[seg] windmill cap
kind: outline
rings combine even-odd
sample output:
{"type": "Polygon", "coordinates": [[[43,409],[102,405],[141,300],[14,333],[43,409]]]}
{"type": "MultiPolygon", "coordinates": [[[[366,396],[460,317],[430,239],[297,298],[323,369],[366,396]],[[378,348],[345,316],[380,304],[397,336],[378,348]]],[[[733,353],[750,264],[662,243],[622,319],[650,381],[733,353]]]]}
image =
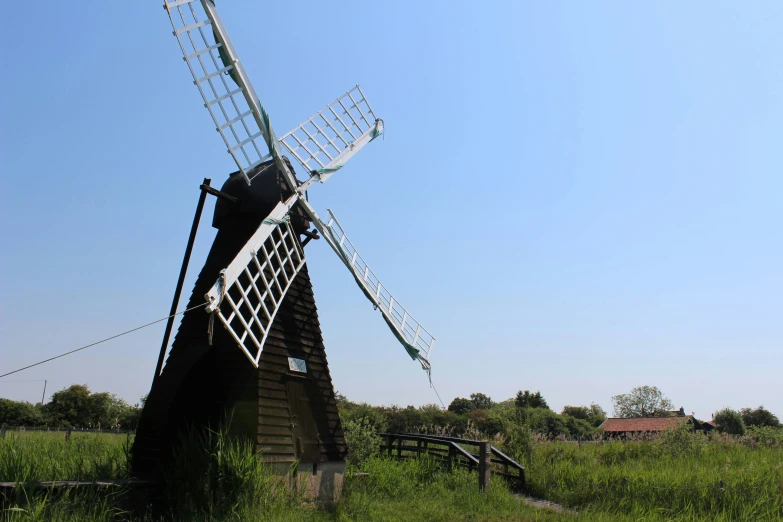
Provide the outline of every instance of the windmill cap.
{"type": "MultiPolygon", "coordinates": [[[[245,222],[258,220],[258,224],[273,210],[277,203],[290,197],[293,193],[272,160],[259,165],[248,173],[252,182],[249,186],[239,171],[230,174],[220,190],[225,193],[238,199],[238,205],[222,198],[217,198],[212,224],[214,228],[221,229],[228,226],[232,226],[239,221],[245,222]]],[[[293,211],[292,216],[292,223],[297,230],[306,230],[309,226],[309,222],[304,223],[302,218],[296,220],[298,212],[293,211]]],[[[293,169],[287,158],[283,158],[293,173],[293,169]]]]}

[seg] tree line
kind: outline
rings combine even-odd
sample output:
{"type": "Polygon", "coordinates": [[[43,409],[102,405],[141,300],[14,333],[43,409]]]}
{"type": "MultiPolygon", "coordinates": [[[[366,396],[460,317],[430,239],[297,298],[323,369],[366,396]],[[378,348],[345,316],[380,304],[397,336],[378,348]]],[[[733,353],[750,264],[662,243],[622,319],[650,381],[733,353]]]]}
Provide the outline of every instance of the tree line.
{"type": "MultiPolygon", "coordinates": [[[[601,435],[600,425],[607,419],[607,413],[597,404],[564,406],[559,413],[552,410],[540,391],[519,390],[514,397],[498,402],[484,393],[471,393],[468,398],[456,397],[445,410],[434,404],[417,407],[381,407],[352,402],[338,393],[338,404],[346,435],[350,439],[365,438],[371,442],[373,434],[378,432],[407,433],[423,432],[444,435],[482,437],[519,437],[520,430],[552,438],[590,439],[601,435]]],[[[624,394],[615,395],[612,399],[614,417],[623,418],[682,415],[683,411],[674,409],[673,403],[655,386],[640,386],[624,394]]],[[[747,428],[782,428],[778,418],[763,406],[735,411],[725,408],[716,413],[712,419],[718,431],[742,436],[747,428]]],[[[695,419],[700,426],[705,421],[695,419]]]]}
{"type": "Polygon", "coordinates": [[[86,384],[74,384],[53,394],[49,402],[42,404],[0,398],[0,425],[11,426],[23,426],[77,428],[90,428],[135,430],[137,426],[146,395],[138,403],[131,405],[114,394],[105,392],[93,393],[86,384]]]}
{"type": "MultiPolygon", "coordinates": [[[[471,393],[468,398],[456,397],[445,410],[436,405],[379,407],[351,402],[338,393],[337,400],[344,424],[377,432],[386,431],[399,433],[428,431],[454,435],[472,432],[491,436],[508,432],[510,426],[524,426],[531,432],[551,437],[590,438],[600,433],[599,427],[608,416],[598,404],[564,406],[559,413],[553,411],[540,391],[521,390],[512,398],[497,402],[484,393],[471,393]]],[[[75,384],[54,393],[45,405],[0,398],[0,425],[96,428],[135,430],[146,396],[133,406],[117,396],[106,392],[93,393],[87,385],[75,384]]],[[[613,415],[623,418],[677,415],[672,402],[655,386],[640,386],[625,394],[613,396],[613,415]]],[[[748,428],[759,427],[782,428],[779,419],[762,405],[755,408],[743,408],[739,410],[724,408],[715,413],[712,419],[719,431],[742,436],[748,428]]]]}

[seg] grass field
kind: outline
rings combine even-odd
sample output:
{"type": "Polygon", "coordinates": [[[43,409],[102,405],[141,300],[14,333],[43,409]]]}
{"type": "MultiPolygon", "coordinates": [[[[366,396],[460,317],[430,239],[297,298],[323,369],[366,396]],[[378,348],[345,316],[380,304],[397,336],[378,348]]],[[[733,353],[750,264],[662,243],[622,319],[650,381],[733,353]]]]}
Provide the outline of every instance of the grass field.
{"type": "MultiPolygon", "coordinates": [[[[517,456],[527,464],[529,493],[577,509],[580,515],[562,514],[526,506],[497,479],[488,494],[478,493],[476,475],[461,470],[447,471],[430,458],[400,462],[377,458],[366,459],[362,469],[369,475],[348,476],[343,499],[329,510],[319,510],[286,488],[257,461],[249,445],[214,434],[192,434],[182,447],[170,472],[167,493],[170,505],[164,514],[146,520],[216,520],[415,521],[419,520],[446,521],[619,520],[746,521],[783,520],[783,448],[779,445],[750,444],[719,437],[710,440],[685,432],[672,432],[657,440],[578,445],[564,442],[533,441],[517,456]]],[[[74,433],[67,443],[63,433],[9,433],[0,442],[0,481],[20,481],[120,478],[128,476],[128,456],[131,440],[127,436],[74,433]]],[[[35,491],[19,488],[2,502],[2,521],[97,521],[130,520],[129,514],[123,511],[123,489],[112,493],[35,491]]]]}
{"type": "Polygon", "coordinates": [[[581,445],[559,442],[540,442],[535,445],[528,466],[529,486],[531,494],[582,510],[636,520],[748,520],[783,520],[783,448],[778,445],[763,445],[742,443],[732,438],[719,436],[710,439],[682,430],[670,432],[655,441],[637,441],[581,445]]]}

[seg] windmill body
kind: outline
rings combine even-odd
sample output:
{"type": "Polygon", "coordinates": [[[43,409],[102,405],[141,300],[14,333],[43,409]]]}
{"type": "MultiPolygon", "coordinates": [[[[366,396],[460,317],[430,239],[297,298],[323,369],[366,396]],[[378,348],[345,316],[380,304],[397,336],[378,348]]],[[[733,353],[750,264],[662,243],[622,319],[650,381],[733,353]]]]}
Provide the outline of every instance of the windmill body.
{"type": "MultiPolygon", "coordinates": [[[[360,290],[374,306],[408,354],[430,373],[429,355],[435,339],[387,290],[353,245],[330,209],[328,219],[322,221],[309,202],[308,189],[334,175],[360,150],[381,135],[384,127],[358,85],[279,139],[229,39],[212,0],[164,0],[185,61],[214,123],[239,171],[230,175],[219,194],[212,225],[219,230],[197,281],[165,365],[155,378],[141,417],[133,451],[133,471],[137,477],[155,478],[172,454],[172,446],[185,429],[229,425],[231,433],[254,440],[263,460],[287,472],[292,463],[312,465],[313,474],[343,470],[347,451],[337,409],[306,260],[305,246],[312,239],[323,239],[351,273],[360,290]],[[303,167],[307,180],[299,183],[283,148],[303,167]]],[[[165,356],[165,339],[159,366],[165,356]]]]}
{"type": "MultiPolygon", "coordinates": [[[[225,328],[213,328],[210,346],[209,315],[199,308],[187,312],[183,318],[162,373],[154,382],[140,420],[133,457],[133,469],[137,476],[153,478],[170,454],[173,445],[184,428],[215,428],[222,424],[228,425],[231,433],[255,441],[265,460],[287,471],[293,461],[312,464],[344,461],[346,450],[308,272],[305,265],[296,276],[284,298],[273,323],[257,368],[249,363],[225,328]]],[[[293,194],[273,164],[248,187],[239,172],[230,176],[221,191],[241,200],[237,206],[219,198],[212,223],[218,231],[206,261],[197,279],[189,302],[194,306],[203,302],[207,291],[276,204],[293,194]]],[[[296,234],[291,238],[301,246],[298,234],[307,230],[309,223],[303,214],[292,213],[291,226],[296,234]]]]}

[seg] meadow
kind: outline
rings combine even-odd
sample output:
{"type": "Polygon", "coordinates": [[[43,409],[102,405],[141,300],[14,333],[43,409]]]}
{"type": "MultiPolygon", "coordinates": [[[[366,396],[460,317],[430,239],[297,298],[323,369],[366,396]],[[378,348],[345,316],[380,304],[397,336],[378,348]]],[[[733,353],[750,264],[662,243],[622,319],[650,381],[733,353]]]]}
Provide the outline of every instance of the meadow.
{"type": "MultiPolygon", "coordinates": [[[[260,463],[249,444],[217,433],[189,433],[183,440],[172,468],[167,471],[166,508],[137,520],[128,511],[128,488],[120,487],[104,491],[86,490],[44,490],[18,487],[3,498],[1,521],[109,521],[132,520],[167,521],[279,520],[446,521],[618,520],[745,521],[783,520],[783,445],[774,436],[768,440],[704,435],[676,429],[653,440],[580,444],[523,434],[497,442],[527,466],[528,495],[553,501],[579,512],[575,515],[526,506],[501,480],[494,480],[489,494],[478,492],[476,475],[460,469],[450,470],[428,457],[400,462],[369,454],[359,464],[351,465],[342,500],[332,507],[319,509],[296,492],[287,488],[260,463]]],[[[74,432],[67,442],[62,432],[8,432],[0,442],[0,481],[85,480],[128,477],[130,436],[74,432]]]]}

